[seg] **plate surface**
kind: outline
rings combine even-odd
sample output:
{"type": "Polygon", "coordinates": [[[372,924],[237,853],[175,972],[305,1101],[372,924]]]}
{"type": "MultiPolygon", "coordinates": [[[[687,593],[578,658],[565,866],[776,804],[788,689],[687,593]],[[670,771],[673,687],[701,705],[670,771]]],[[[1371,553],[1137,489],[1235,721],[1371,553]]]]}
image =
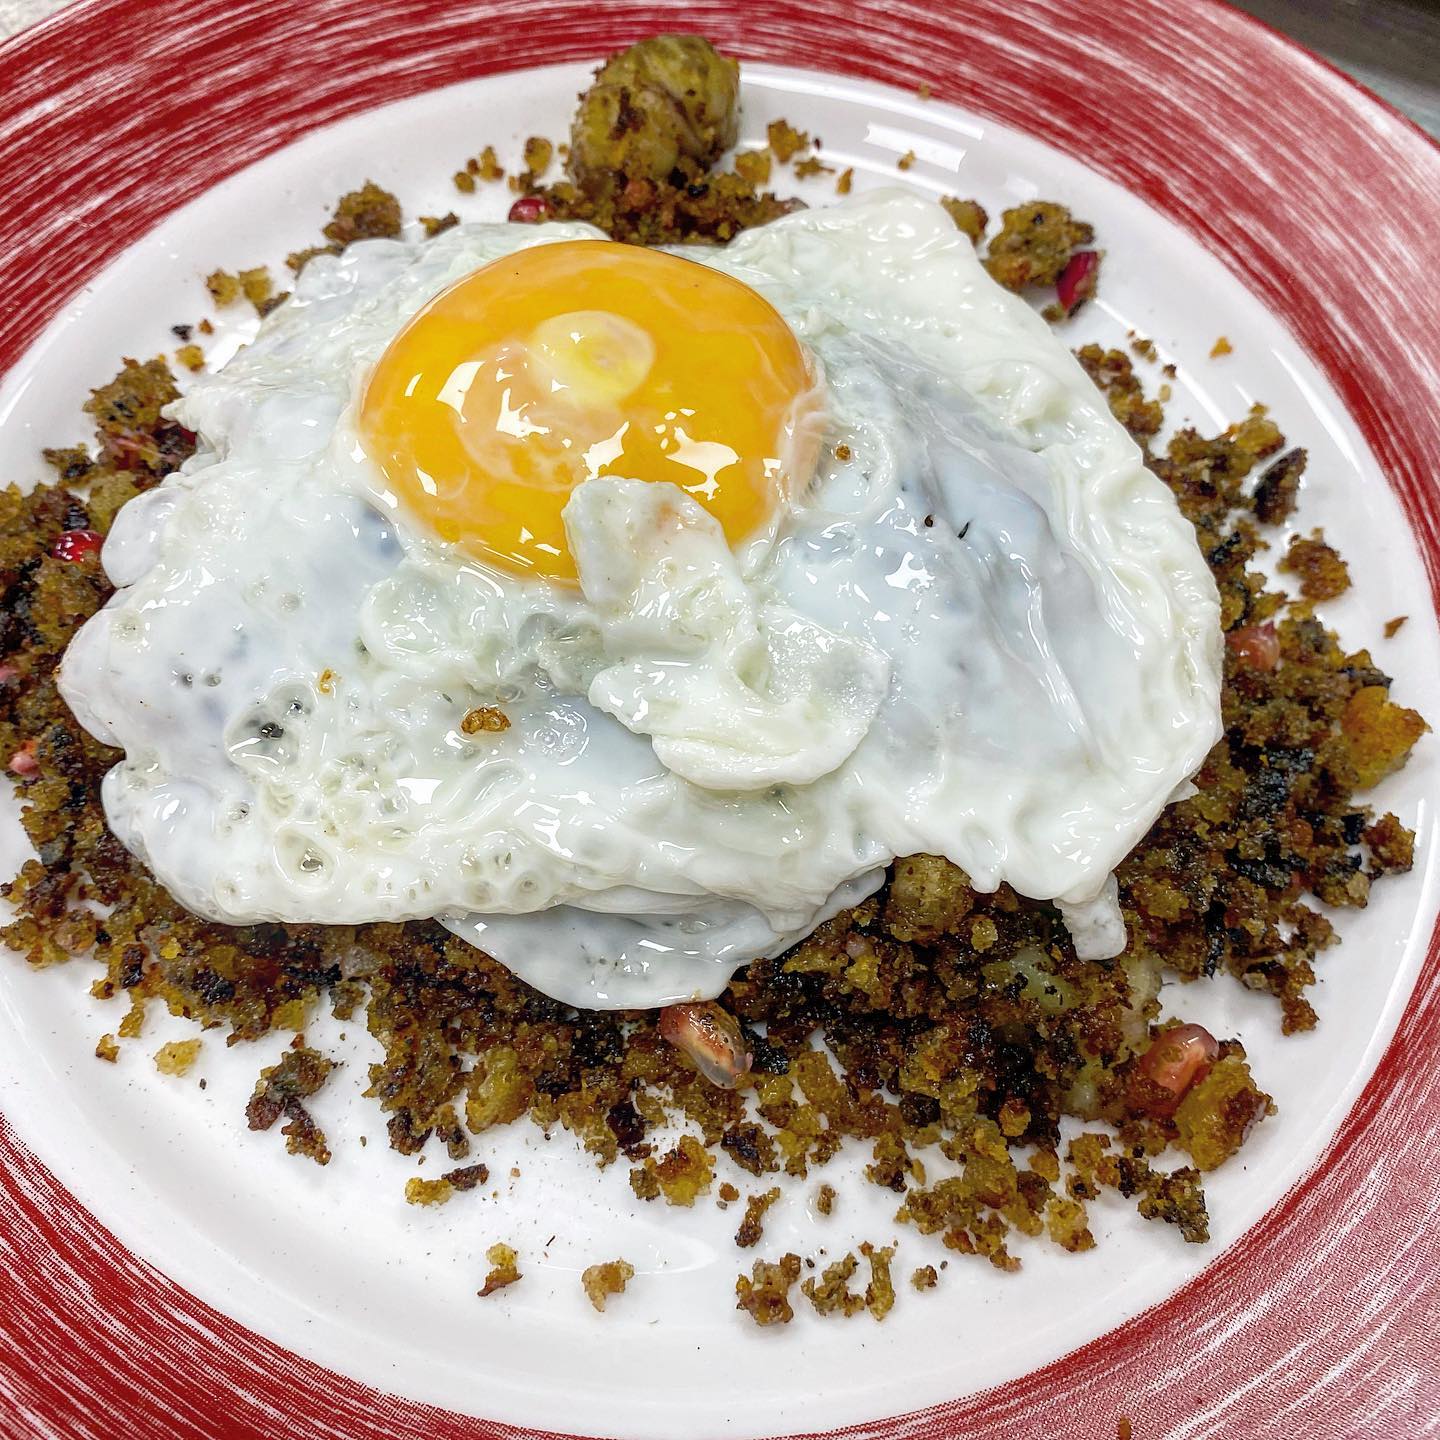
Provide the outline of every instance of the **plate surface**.
{"type": "MultiPolygon", "coordinates": [[[[495,1198],[467,1197],[433,1214],[407,1210],[397,1192],[411,1164],[353,1141],[377,1116],[335,1094],[319,1118],[341,1141],[330,1169],[312,1172],[232,1124],[264,1053],[216,1058],[205,1094],[158,1080],[147,1060],[158,1029],[116,1074],[98,1074],[89,1049],[114,1017],[89,1005],[77,975],[0,972],[0,1102],[15,1132],[0,1132],[0,1210],[15,1296],[8,1339],[63,1355],[84,1335],[75,1379],[0,1365],[0,1391],[26,1419],[13,1433],[112,1434],[117,1411],[145,1435],[233,1433],[470,1433],[466,1422],[366,1392],[357,1381],[495,1421],[621,1435],[746,1434],[871,1422],[1011,1381],[917,1424],[948,1435],[1022,1423],[1025,1434],[1103,1433],[1124,1412],[1147,1431],[1207,1434],[1260,1392],[1269,1418],[1285,1386],[1311,1434],[1345,1434],[1384,1397],[1410,1419],[1430,1413],[1434,1250],[1412,1238],[1431,1196],[1406,1146],[1424,1156],[1424,1027],[1435,1028],[1431,844],[1416,875],[1382,890],[1328,965],[1319,1035],[1277,1043],[1270,1015],[1231,984],[1165,995],[1177,1009],[1244,1037],[1283,1112],[1210,1187],[1218,1244],[1197,1253],[1113,1210],[1099,1251],[1079,1259],[1030,1248],[1019,1280],[960,1266],[933,1297],[906,1296],[884,1327],[799,1323],[783,1338],[755,1333],[725,1310],[737,1263],[732,1216],[655,1214],[633,1207],[620,1169],[593,1183],[577,1156],[504,1137],[483,1158],[522,1173],[495,1198]],[[580,1300],[575,1271],[617,1253],[641,1270],[626,1303],[598,1325],[580,1300]],[[504,1303],[473,1300],[484,1247],[502,1238],[541,1258],[504,1303]],[[1349,1110],[1339,1137],[1306,1182],[1300,1182],[1349,1110]],[[1359,1093],[1399,1021],[1379,1077],[1359,1093]]],[[[466,153],[562,128],[584,68],[475,80],[488,69],[602,51],[655,28],[696,27],[748,54],[893,78],[898,90],[778,66],[747,66],[747,134],[778,113],[825,136],[827,155],[880,181],[908,147],[921,156],[906,182],[980,196],[994,209],[1041,192],[1097,221],[1111,258],[1103,297],[1074,340],[1148,333],[1182,366],[1176,409],[1204,425],[1231,419],[1260,397],[1313,456],[1302,521],[1338,529],[1359,584],[1332,616],[1352,644],[1378,643],[1379,620],[1409,610],[1413,621],[1379,657],[1401,677],[1402,698],[1440,715],[1440,656],[1421,554],[1435,554],[1423,468],[1440,443],[1425,394],[1426,319],[1409,315],[1407,354],[1388,355],[1385,337],[1425,241],[1407,232],[1440,165],[1401,122],[1230,13],[1196,7],[1187,45],[1211,35],[1274,67],[1295,99],[1296,124],[1240,131],[1224,105],[1222,62],[1209,58],[1206,150],[1181,169],[1174,124],[1199,82],[1163,45],[1169,22],[1148,8],[1122,40],[1093,18],[1058,21],[1040,6],[955,8],[886,43],[863,6],[827,19],[747,6],[702,6],[649,21],[631,8],[557,7],[538,25],[515,9],[395,6],[368,15],[364,36],[311,9],[282,35],[258,7],[152,7],[132,41],[164,39],[170,65],[203,53],[208,101],[103,90],[82,135],[64,125],[64,85],[95,88],[85,26],[140,25],[129,7],[85,6],[0,57],[6,75],[26,45],[50,45],[45,107],[28,111],[28,135],[56,159],[39,194],[32,163],[5,169],[24,201],[5,261],[20,307],[3,339],[0,450],[13,477],[33,476],[35,447],[76,436],[78,401],[120,353],[162,349],[168,323],[198,314],[204,270],[274,259],[309,238],[330,198],[368,176],[396,188],[410,214],[454,203],[447,177],[466,153]],[[1315,187],[1321,116],[1334,113],[1350,167],[1368,145],[1399,175],[1371,170],[1397,225],[1331,220],[1315,187]],[[315,124],[366,110],[213,188],[223,174],[315,124]],[[104,228],[46,234],[51,212],[104,214],[104,228]],[[1219,332],[1237,345],[1224,365],[1203,358],[1219,332]],[[1312,153],[1303,186],[1283,186],[1303,149],[1312,153]],[[1123,190],[1024,131],[1109,171],[1123,190]],[[150,223],[193,195],[197,201],[146,236],[150,223]]],[[[769,1222],[763,1253],[890,1238],[883,1203],[816,1230],[798,1193],[769,1222]]],[[[1424,752],[1381,800],[1429,833],[1433,773],[1424,752]]],[[[903,1230],[899,1271],[939,1257],[903,1230]]],[[[368,1057],[352,1036],[349,1090],[368,1057]]]]}

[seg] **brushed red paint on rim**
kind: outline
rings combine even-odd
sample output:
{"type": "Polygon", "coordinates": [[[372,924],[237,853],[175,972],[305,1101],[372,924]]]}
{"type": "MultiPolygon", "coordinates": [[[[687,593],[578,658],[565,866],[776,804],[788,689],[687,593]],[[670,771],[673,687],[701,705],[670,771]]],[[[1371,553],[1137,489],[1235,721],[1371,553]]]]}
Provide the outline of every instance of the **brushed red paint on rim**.
{"type": "MultiPolygon", "coordinates": [[[[918,86],[1056,144],[1140,194],[1222,257],[1291,328],[1340,392],[1406,509],[1435,590],[1440,584],[1440,315],[1433,292],[1440,259],[1440,152],[1414,127],[1318,60],[1214,0],[1069,0],[834,0],[829,6],[774,0],[551,0],[368,0],[311,0],[295,8],[258,0],[87,0],[0,49],[0,292],[6,296],[0,370],[7,369],[81,284],[176,205],[316,125],[441,84],[526,65],[590,57],[659,29],[697,29],[740,55],[918,86]],[[1286,224],[1285,191],[1302,185],[1332,219],[1299,231],[1286,224]]],[[[1107,1437],[1126,1414],[1140,1437],[1202,1433],[1249,1437],[1413,1435],[1440,1411],[1440,942],[1432,936],[1424,969],[1395,1039],[1316,1171],[1208,1271],[1163,1304],[1047,1368],[985,1394],[842,1433],[922,1437],[1107,1437]],[[1381,1186],[1387,1197],[1321,1278],[1297,1287],[1291,1272],[1349,1216],[1355,1192],[1381,1186]]],[[[0,1435],[61,1437],[287,1435],[355,1440],[536,1435],[382,1395],[291,1354],[212,1311],[124,1249],[24,1149],[0,1119],[0,1435]],[[116,1323],[100,1334],[83,1316],[97,1302],[116,1323]]]]}

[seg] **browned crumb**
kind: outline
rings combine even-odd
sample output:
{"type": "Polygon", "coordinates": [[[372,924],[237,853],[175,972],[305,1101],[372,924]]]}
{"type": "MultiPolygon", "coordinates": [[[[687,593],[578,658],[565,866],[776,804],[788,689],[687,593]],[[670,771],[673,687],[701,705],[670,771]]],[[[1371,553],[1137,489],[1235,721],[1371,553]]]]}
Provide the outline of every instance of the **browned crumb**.
{"type": "Polygon", "coordinates": [[[264,315],[267,307],[274,296],[273,284],[267,266],[258,266],[239,272],[238,280],[242,293],[259,314],[264,315]]]}
{"type": "Polygon", "coordinates": [[[1393,638],[1406,623],[1408,616],[1403,615],[1392,618],[1385,623],[1383,630],[1384,638],[1389,639],[1393,638]]]}
{"type": "Polygon", "coordinates": [[[1112,412],[1133,438],[1143,442],[1158,433],[1165,419],[1159,403],[1147,399],[1128,356],[1116,349],[1106,349],[1091,342],[1075,352],[1077,358],[1092,380],[1105,394],[1112,412]]]}
{"type": "Polygon", "coordinates": [[[117,1027],[117,1033],[123,1039],[131,1039],[138,1038],[142,1032],[145,1020],[145,1001],[142,995],[136,993],[131,995],[129,1009],[117,1027]]]}
{"type": "Polygon", "coordinates": [[[1354,771],[1357,789],[1369,789],[1403,765],[1415,743],[1430,728],[1416,712],[1390,702],[1385,685],[1373,685],[1358,690],[1347,703],[1341,719],[1341,727],[1354,771]]]}
{"type": "Polygon", "coordinates": [[[476,182],[474,177],[465,170],[455,172],[453,179],[453,183],[458,190],[465,194],[473,193],[476,189],[476,182]]]}
{"type": "Polygon", "coordinates": [[[289,1153],[304,1155],[322,1165],[329,1163],[330,1152],[323,1133],[301,1103],[320,1089],[335,1068],[335,1063],[312,1049],[302,1046],[287,1050],[276,1065],[263,1069],[246,1109],[247,1124],[251,1130],[269,1130],[283,1114],[288,1122],[282,1129],[289,1153]]]}
{"type": "Polygon", "coordinates": [[[402,230],[402,214],[398,198],[369,180],[360,189],[347,193],[338,201],[332,218],[323,229],[323,236],[333,244],[342,248],[358,240],[380,238],[399,238],[402,230]]]}
{"type": "Polygon", "coordinates": [[[848,167],[837,177],[835,188],[836,194],[842,196],[849,195],[853,189],[854,167],[848,167]]]}
{"type": "Polygon", "coordinates": [[[192,343],[184,345],[176,350],[175,357],[179,362],[192,372],[197,372],[204,367],[205,360],[204,353],[200,346],[192,343]]]}
{"type": "Polygon", "coordinates": [[[1363,832],[1363,840],[1370,853],[1370,873],[1375,876],[1392,873],[1406,873],[1412,869],[1414,861],[1415,834],[1392,813],[1388,812],[1363,832]]]}
{"type": "Polygon", "coordinates": [[[554,145],[550,140],[542,137],[532,136],[525,141],[523,153],[525,171],[517,180],[517,189],[529,189],[549,168],[554,156],[554,145]]]}
{"type": "Polygon", "coordinates": [[[989,219],[987,212],[976,200],[947,196],[941,198],[939,203],[951,217],[958,229],[978,245],[983,238],[989,219]]]}
{"type": "Polygon", "coordinates": [[[735,158],[733,164],[736,173],[750,185],[758,189],[771,181],[772,158],[768,150],[754,150],[740,153],[735,158]]]}
{"type": "Polygon", "coordinates": [[[409,1178],[405,1185],[405,1196],[407,1203],[414,1205],[429,1206],[437,1206],[448,1202],[454,1192],[454,1188],[449,1180],[443,1177],[432,1180],[427,1180],[417,1176],[409,1178]]]}
{"type": "Polygon", "coordinates": [[[836,445],[834,450],[835,458],[843,462],[848,462],[852,457],[852,453],[851,448],[846,444],[842,443],[836,445]]]}
{"type": "Polygon", "coordinates": [[[865,1308],[865,1297],[849,1290],[849,1282],[857,1270],[859,1261],[853,1253],[847,1253],[842,1259],[826,1266],[819,1278],[809,1277],[801,1285],[802,1292],[811,1303],[816,1312],[822,1315],[839,1314],[848,1318],[865,1308]]]}
{"type": "Polygon", "coordinates": [[[796,162],[793,168],[794,174],[798,179],[804,179],[820,174],[831,174],[835,173],[834,167],[825,164],[816,157],[812,155],[796,162]]]}
{"type": "Polygon", "coordinates": [[[622,1259],[589,1266],[582,1273],[582,1286],[595,1310],[604,1313],[608,1297],[623,1293],[634,1272],[633,1265],[622,1259]]]}
{"type": "Polygon", "coordinates": [[[242,297],[243,292],[240,280],[236,276],[218,268],[207,277],[205,283],[213,302],[218,306],[224,308],[234,304],[242,297]]]}
{"type": "Polygon", "coordinates": [[[938,1273],[932,1264],[916,1268],[912,1273],[911,1278],[912,1287],[917,1291],[924,1291],[934,1289],[938,1283],[938,1273]]]}
{"type": "Polygon", "coordinates": [[[492,145],[486,145],[479,156],[467,163],[467,172],[485,183],[493,183],[504,178],[506,169],[499,163],[497,153],[492,145]]]}
{"type": "Polygon", "coordinates": [[[462,717],[461,730],[467,735],[474,735],[480,733],[501,733],[509,729],[511,722],[502,710],[493,706],[483,706],[471,709],[462,717]]]}
{"type": "Polygon", "coordinates": [[[723,1209],[740,1198],[740,1192],[730,1181],[724,1181],[718,1188],[718,1196],[717,1203],[719,1207],[723,1209]]]}
{"type": "Polygon", "coordinates": [[[1133,353],[1150,363],[1154,363],[1158,358],[1158,351],[1153,339],[1138,336],[1132,340],[1130,347],[1133,353]]]}
{"type": "Polygon", "coordinates": [[[1278,567],[1279,571],[1300,576],[1300,592],[1307,600],[1322,601],[1336,598],[1350,587],[1348,568],[1337,552],[1325,542],[1321,531],[1313,530],[1308,538],[1293,535],[1287,550],[1278,567]]]}
{"type": "Polygon", "coordinates": [[[737,1308],[748,1314],[758,1326],[788,1323],[793,1319],[794,1311],[789,1299],[789,1292],[800,1276],[801,1264],[799,1257],[793,1253],[786,1253],[778,1262],[769,1262],[758,1259],[753,1262],[751,1276],[740,1275],[736,1280],[737,1308]]]}
{"type": "Polygon", "coordinates": [[[1157,400],[1163,405],[1169,402],[1172,397],[1172,388],[1169,384],[1163,383],[1159,386],[1157,393],[1157,400]]]}
{"type": "Polygon", "coordinates": [[[941,857],[921,854],[896,861],[885,904],[884,919],[891,935],[902,941],[926,940],[954,930],[970,912],[974,903],[974,892],[964,871],[941,857]]]}
{"type": "Polygon", "coordinates": [[[1088,1227],[1085,1207],[1075,1199],[1055,1195],[1048,1201],[1045,1212],[1045,1222],[1048,1235],[1057,1244],[1068,1251],[1078,1252],[1092,1249],[1095,1243],[1093,1235],[1088,1227]]]}
{"type": "Polygon", "coordinates": [[[1215,342],[1209,354],[1211,358],[1218,358],[1233,353],[1233,348],[1227,337],[1221,335],[1215,342]]]}
{"type": "Polygon", "coordinates": [[[817,1212],[824,1216],[832,1215],[837,1194],[836,1190],[828,1182],[821,1184],[817,1192],[815,1204],[817,1212]]]}
{"type": "Polygon", "coordinates": [[[911,149],[897,159],[896,164],[896,168],[903,172],[909,171],[916,162],[917,157],[915,151],[911,149]]]}
{"type": "Polygon", "coordinates": [[[509,1245],[497,1243],[487,1249],[486,1258],[491,1267],[478,1294],[482,1299],[518,1281],[523,1277],[517,1266],[517,1252],[509,1245]]]}
{"type": "Polygon", "coordinates": [[[875,1247],[864,1241],[860,1246],[860,1253],[869,1261],[871,1276],[865,1292],[864,1302],[872,1317],[878,1321],[883,1320],[893,1307],[895,1300],[895,1294],[890,1266],[895,1250],[895,1246],[875,1247]]]}
{"type": "Polygon", "coordinates": [[[1246,1061],[1237,1054],[1220,1059],[1205,1078],[1188,1092],[1176,1111],[1175,1118],[1179,1145],[1189,1153],[1198,1171],[1207,1172],[1215,1169],[1238,1150],[1255,1125],[1275,1108],[1271,1099],[1255,1085],[1246,1061]]]}
{"type": "Polygon", "coordinates": [[[793,157],[810,145],[810,136],[805,132],[797,130],[782,119],[777,119],[767,125],[767,140],[771,151],[782,164],[788,163],[793,157]]]}
{"type": "Polygon", "coordinates": [[[768,1190],[748,1197],[744,1216],[735,1235],[735,1244],[740,1248],[751,1248],[762,1238],[764,1217],[769,1209],[780,1199],[781,1193],[778,1187],[772,1187],[768,1190]]]}
{"type": "Polygon", "coordinates": [[[1018,291],[1033,286],[1053,285],[1076,249],[1089,245],[1094,239],[1093,226],[1074,218],[1068,208],[1050,202],[1037,201],[1002,212],[1000,232],[989,242],[985,264],[993,278],[1007,289],[1018,291]]]}
{"type": "Polygon", "coordinates": [[[164,1075],[183,1076],[192,1068],[199,1054],[202,1043],[198,1038],[167,1042],[161,1046],[154,1056],[155,1068],[164,1075]]]}
{"type": "Polygon", "coordinates": [[[442,216],[433,216],[423,215],[418,218],[427,239],[431,239],[443,232],[459,224],[459,217],[455,212],[451,211],[442,216]]]}
{"type": "Polygon", "coordinates": [[[923,100],[931,98],[934,92],[932,87],[926,82],[921,82],[918,86],[916,92],[917,96],[923,100]]]}
{"type": "Polygon", "coordinates": [[[287,255],[286,262],[287,268],[298,275],[312,259],[324,255],[334,255],[339,247],[332,245],[312,245],[293,252],[287,255]]]}
{"type": "Polygon", "coordinates": [[[110,1063],[117,1063],[120,1051],[118,1044],[113,1034],[108,1033],[101,1036],[96,1045],[95,1050],[96,1057],[110,1063]]]}
{"type": "Polygon", "coordinates": [[[325,667],[317,679],[316,688],[321,695],[328,695],[332,694],[336,683],[339,678],[331,668],[325,667]]]}
{"type": "Polygon", "coordinates": [[[657,1162],[653,1157],[646,1157],[642,1166],[631,1172],[631,1185],[638,1197],[649,1199],[662,1194],[669,1205],[691,1207],[697,1198],[711,1190],[714,1158],[693,1135],[683,1135],[678,1144],[657,1162]]]}
{"type": "Polygon", "coordinates": [[[1117,1421],[1117,1440],[1133,1440],[1133,1436],[1132,1423],[1128,1417],[1121,1416],[1117,1421]]]}

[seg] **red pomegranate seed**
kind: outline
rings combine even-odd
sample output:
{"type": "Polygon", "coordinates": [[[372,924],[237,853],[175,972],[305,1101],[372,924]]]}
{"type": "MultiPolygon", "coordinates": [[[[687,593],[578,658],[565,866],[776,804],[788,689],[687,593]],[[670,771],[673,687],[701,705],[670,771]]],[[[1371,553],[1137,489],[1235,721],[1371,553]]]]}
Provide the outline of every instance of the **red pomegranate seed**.
{"type": "Polygon", "coordinates": [[[675,1004],[662,1008],[657,1028],[663,1038],[686,1054],[704,1076],[717,1086],[728,1089],[736,1088],[751,1068],[752,1057],[746,1047],[737,1021],[719,1005],[712,1001],[675,1004]]]}
{"type": "Polygon", "coordinates": [[[1060,305],[1068,317],[1082,304],[1094,296],[1097,286],[1100,257],[1098,252],[1090,250],[1074,252],[1057,279],[1057,295],[1060,305]]]}
{"type": "Polygon", "coordinates": [[[537,195],[527,195],[519,198],[512,205],[508,213],[508,220],[513,223],[536,223],[548,218],[550,211],[549,203],[544,197],[537,195]]]}
{"type": "Polygon", "coordinates": [[[1211,1033],[1199,1024],[1185,1024],[1166,1031],[1156,1038],[1139,1062],[1132,1081],[1130,1098],[1133,1105],[1158,1117],[1171,1116],[1191,1088],[1205,1078],[1219,1056],[1219,1044],[1211,1033]]]}
{"type": "Polygon", "coordinates": [[[1280,658],[1280,644],[1274,623],[1268,622],[1246,627],[1227,633],[1226,644],[1235,655],[1238,663],[1258,672],[1269,672],[1275,670],[1280,658]]]}
{"type": "Polygon", "coordinates": [[[25,742],[12,756],[8,764],[9,771],[18,776],[30,776],[38,772],[39,765],[35,755],[36,742],[32,740],[25,742]]]}
{"type": "Polygon", "coordinates": [[[51,553],[54,558],[70,562],[78,562],[93,554],[98,553],[103,543],[103,537],[95,531],[86,529],[64,531],[52,545],[51,553]]]}

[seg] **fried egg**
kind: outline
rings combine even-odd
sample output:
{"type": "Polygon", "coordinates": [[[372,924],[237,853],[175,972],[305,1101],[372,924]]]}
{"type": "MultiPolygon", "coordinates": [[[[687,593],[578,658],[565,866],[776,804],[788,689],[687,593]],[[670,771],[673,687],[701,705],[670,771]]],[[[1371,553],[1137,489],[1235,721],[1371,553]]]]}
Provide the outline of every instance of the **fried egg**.
{"type": "Polygon", "coordinates": [[[667,253],[620,246],[584,225],[462,225],[424,243],[368,241],[311,262],[251,345],[173,407],[202,448],[179,472],[123,509],[102,554],[117,593],[79,633],[60,670],[63,695],[94,735],[126,752],[103,783],[110,826],[185,906],[220,921],[359,922],[434,917],[561,1001],[587,1007],[638,1007],[718,994],[739,964],[781,950],[878,887],[895,856],[944,854],[985,891],[1003,884],[1059,906],[1083,954],[1116,954],[1125,941],[1111,873],[1219,738],[1218,598],[1189,524],[1063,345],[1022,301],[996,286],[941,208],[890,190],[791,215],[720,248],[667,253]]]}

